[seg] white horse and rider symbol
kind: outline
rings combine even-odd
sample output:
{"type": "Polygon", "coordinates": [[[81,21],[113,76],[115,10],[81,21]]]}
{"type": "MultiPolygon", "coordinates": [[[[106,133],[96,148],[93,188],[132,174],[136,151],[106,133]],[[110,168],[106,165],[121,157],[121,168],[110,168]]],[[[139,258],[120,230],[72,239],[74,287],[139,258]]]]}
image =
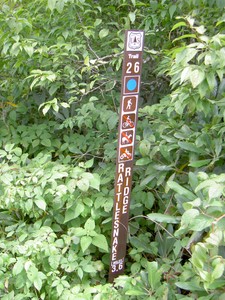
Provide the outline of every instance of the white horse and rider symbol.
{"type": "Polygon", "coordinates": [[[121,145],[128,145],[133,143],[133,134],[134,134],[133,130],[129,130],[127,131],[123,131],[121,134],[121,145]]]}

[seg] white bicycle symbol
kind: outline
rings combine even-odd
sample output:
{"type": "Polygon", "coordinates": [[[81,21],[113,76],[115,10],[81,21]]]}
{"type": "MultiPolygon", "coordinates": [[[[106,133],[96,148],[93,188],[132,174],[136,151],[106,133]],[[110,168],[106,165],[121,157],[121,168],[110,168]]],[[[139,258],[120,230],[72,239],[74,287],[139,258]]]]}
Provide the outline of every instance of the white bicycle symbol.
{"type": "Polygon", "coordinates": [[[128,128],[126,127],[130,128],[133,128],[135,124],[134,123],[130,118],[130,116],[129,116],[125,119],[127,120],[123,123],[122,124],[122,128],[128,128]]]}
{"type": "Polygon", "coordinates": [[[132,158],[132,154],[130,153],[128,149],[125,149],[125,151],[120,157],[121,161],[122,160],[126,158],[127,159],[131,159],[132,158]]]}

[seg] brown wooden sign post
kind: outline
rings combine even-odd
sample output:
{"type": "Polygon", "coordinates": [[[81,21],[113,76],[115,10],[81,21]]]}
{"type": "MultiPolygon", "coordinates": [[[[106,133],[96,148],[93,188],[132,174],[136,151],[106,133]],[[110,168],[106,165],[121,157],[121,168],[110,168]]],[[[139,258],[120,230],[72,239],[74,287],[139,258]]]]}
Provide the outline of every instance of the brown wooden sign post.
{"type": "Polygon", "coordinates": [[[120,117],[118,143],[115,185],[115,191],[113,215],[112,226],[111,249],[111,254],[109,276],[109,282],[113,282],[113,280],[124,272],[124,268],[126,251],[126,245],[128,229],[130,199],[132,180],[132,175],[134,151],[134,147],[136,132],[139,93],[140,89],[141,77],[142,61],[144,41],[144,31],[138,30],[127,30],[125,37],[125,45],[123,66],[120,111],[120,117]]]}

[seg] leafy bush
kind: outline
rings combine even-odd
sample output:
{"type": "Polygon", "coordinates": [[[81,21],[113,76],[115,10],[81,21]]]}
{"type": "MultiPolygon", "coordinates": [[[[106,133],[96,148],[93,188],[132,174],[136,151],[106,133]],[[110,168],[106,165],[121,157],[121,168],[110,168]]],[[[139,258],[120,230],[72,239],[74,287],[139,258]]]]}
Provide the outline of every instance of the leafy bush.
{"type": "Polygon", "coordinates": [[[0,249],[0,296],[2,300],[16,299],[122,299],[224,299],[224,141],[223,137],[224,129],[224,17],[220,13],[225,4],[223,0],[161,1],[122,1],[46,0],[39,1],[13,0],[6,4],[1,2],[0,17],[1,80],[0,183],[0,249]],[[141,93],[134,174],[127,249],[126,274],[116,279],[115,285],[107,284],[112,211],[116,148],[116,131],[120,90],[120,80],[123,44],[123,29],[140,28],[146,31],[142,89],[141,93]]]}

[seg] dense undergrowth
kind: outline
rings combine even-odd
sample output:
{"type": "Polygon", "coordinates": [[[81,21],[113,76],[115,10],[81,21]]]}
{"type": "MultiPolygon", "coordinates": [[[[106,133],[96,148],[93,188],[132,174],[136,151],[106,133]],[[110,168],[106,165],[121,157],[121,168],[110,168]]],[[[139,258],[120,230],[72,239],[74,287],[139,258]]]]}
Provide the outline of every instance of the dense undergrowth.
{"type": "Polygon", "coordinates": [[[224,122],[225,70],[224,0],[162,1],[106,1],[65,0],[15,1],[0,1],[0,49],[1,53],[0,98],[1,119],[0,140],[0,250],[0,299],[7,300],[44,299],[48,300],[61,299],[150,299],[155,300],[180,299],[225,299],[224,273],[225,259],[224,221],[225,212],[224,193],[225,182],[224,167],[225,148],[224,139],[225,126],[224,122]],[[131,28],[144,29],[146,33],[142,82],[130,216],[125,275],[119,277],[113,285],[107,283],[108,274],[116,151],[116,142],[124,29],[131,28]]]}

